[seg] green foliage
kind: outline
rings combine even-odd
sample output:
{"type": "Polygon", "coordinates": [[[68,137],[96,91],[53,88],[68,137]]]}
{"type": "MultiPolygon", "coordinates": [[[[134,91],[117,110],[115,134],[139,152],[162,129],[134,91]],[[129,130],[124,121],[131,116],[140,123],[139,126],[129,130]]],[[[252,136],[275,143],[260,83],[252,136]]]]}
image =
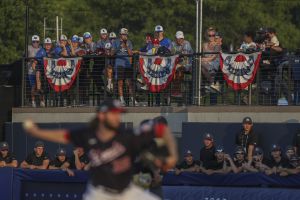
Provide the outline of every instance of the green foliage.
{"type": "MultiPolygon", "coordinates": [[[[30,28],[29,26],[30,40],[32,34],[39,34],[43,40],[43,23],[44,17],[47,17],[47,26],[55,27],[55,16],[59,16],[63,18],[63,31],[69,38],[74,34],[82,35],[86,31],[92,32],[94,40],[98,40],[99,30],[104,27],[111,31],[117,32],[122,27],[128,28],[130,33],[130,37],[134,44],[134,48],[138,49],[143,43],[145,33],[153,31],[155,25],[160,24],[165,28],[166,36],[174,40],[175,31],[180,30],[184,31],[187,40],[194,44],[195,40],[196,5],[194,0],[81,0],[28,0],[30,7],[30,28]]],[[[223,35],[225,45],[233,44],[238,45],[241,43],[243,32],[247,30],[256,30],[260,27],[275,27],[277,31],[279,39],[284,47],[293,50],[300,47],[300,1],[294,0],[203,0],[203,31],[210,26],[215,26],[223,35]]],[[[6,63],[11,62],[21,57],[24,51],[25,21],[25,0],[0,0],[0,11],[3,15],[0,19],[0,63],[6,63]]],[[[47,31],[46,37],[56,38],[55,31],[47,31]]]]}

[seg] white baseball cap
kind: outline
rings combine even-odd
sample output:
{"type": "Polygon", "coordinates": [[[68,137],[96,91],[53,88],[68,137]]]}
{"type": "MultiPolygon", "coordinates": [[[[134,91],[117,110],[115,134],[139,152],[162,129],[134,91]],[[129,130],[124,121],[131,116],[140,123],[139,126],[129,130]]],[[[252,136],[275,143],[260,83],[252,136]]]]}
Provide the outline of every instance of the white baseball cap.
{"type": "Polygon", "coordinates": [[[121,28],[120,33],[120,34],[127,35],[128,35],[128,29],[124,28],[121,28]]]}
{"type": "Polygon", "coordinates": [[[38,35],[33,35],[32,38],[32,42],[35,41],[40,41],[40,39],[38,35]]]}
{"type": "Polygon", "coordinates": [[[175,36],[176,36],[177,39],[184,39],[184,33],[181,31],[177,31],[175,36]]]}
{"type": "Polygon", "coordinates": [[[100,34],[107,34],[108,33],[107,29],[103,28],[100,30],[100,34]]]}
{"type": "Polygon", "coordinates": [[[60,38],[61,41],[67,41],[67,36],[65,35],[61,35],[60,38]]]}
{"type": "Polygon", "coordinates": [[[52,40],[48,37],[44,39],[44,44],[52,44],[52,40]]]}
{"type": "Polygon", "coordinates": [[[111,43],[106,43],[105,45],[105,49],[111,49],[112,46],[111,43]]]}
{"type": "Polygon", "coordinates": [[[109,35],[109,38],[116,38],[117,37],[115,32],[111,32],[109,35]]]}
{"type": "Polygon", "coordinates": [[[157,25],[156,27],[155,25],[155,32],[163,32],[164,31],[162,26],[161,25],[157,25]]]}

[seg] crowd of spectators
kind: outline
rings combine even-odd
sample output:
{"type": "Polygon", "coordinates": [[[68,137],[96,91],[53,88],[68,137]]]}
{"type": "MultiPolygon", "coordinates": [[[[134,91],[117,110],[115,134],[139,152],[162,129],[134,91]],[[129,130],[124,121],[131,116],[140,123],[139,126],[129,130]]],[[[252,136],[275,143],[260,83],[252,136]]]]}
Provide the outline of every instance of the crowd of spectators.
{"type": "Polygon", "coordinates": [[[208,174],[208,175],[216,173],[226,174],[232,172],[232,173],[253,172],[261,172],[267,174],[267,175],[276,174],[283,176],[300,173],[300,166],[299,151],[300,141],[299,139],[300,135],[296,134],[292,145],[288,146],[284,149],[277,144],[273,144],[270,149],[270,151],[264,151],[260,146],[257,135],[253,128],[253,123],[251,117],[246,117],[243,121],[243,129],[236,136],[236,147],[233,155],[232,156],[227,153],[222,146],[215,146],[215,142],[212,134],[206,133],[203,139],[203,146],[200,151],[200,156],[199,161],[195,159],[191,151],[187,150],[184,155],[184,160],[176,166],[175,172],[178,176],[182,172],[196,172],[208,174]]]}
{"type": "Polygon", "coordinates": [[[62,148],[58,148],[56,153],[55,153],[54,157],[51,157],[46,150],[43,141],[37,141],[34,147],[32,152],[28,154],[26,158],[19,164],[16,157],[13,152],[9,151],[9,146],[7,142],[0,142],[0,167],[15,167],[13,168],[19,167],[25,169],[42,169],[46,170],[47,169],[51,170],[56,169],[60,169],[67,172],[69,176],[74,176],[74,172],[71,170],[88,170],[89,166],[89,159],[87,155],[81,147],[76,147],[73,151],[71,156],[69,158],[66,149],[62,148]]]}
{"type": "MultiPolygon", "coordinates": [[[[136,85],[135,80],[137,80],[143,84],[141,89],[146,90],[148,89],[142,78],[134,77],[133,62],[132,56],[136,53],[142,55],[166,55],[179,54],[183,55],[195,53],[192,48],[190,42],[186,40],[183,31],[177,31],[173,41],[165,36],[164,29],[160,24],[154,27],[154,34],[148,32],[145,36],[145,44],[137,51],[133,46],[128,29],[124,28],[120,29],[118,37],[115,32],[109,32],[103,27],[99,33],[99,39],[97,42],[88,31],[81,36],[73,35],[69,40],[66,35],[61,35],[56,44],[49,38],[45,38],[42,46],[39,35],[32,36],[32,44],[28,46],[28,78],[31,90],[31,103],[32,107],[36,107],[36,94],[40,95],[40,106],[45,108],[45,98],[42,85],[43,67],[43,57],[54,58],[90,55],[101,55],[108,56],[104,64],[98,65],[95,57],[93,69],[89,70],[90,59],[83,59],[83,64],[80,71],[79,80],[79,92],[84,98],[87,94],[89,83],[86,79],[92,79],[97,89],[113,94],[119,98],[123,105],[125,105],[124,94],[124,87],[128,90],[130,104],[139,104],[134,97],[133,90],[136,85]]],[[[210,93],[210,105],[216,104],[217,100],[217,93],[221,91],[220,84],[220,62],[217,52],[224,51],[222,35],[213,27],[209,27],[205,32],[205,40],[202,46],[203,55],[201,60],[203,77],[210,93]]],[[[238,47],[230,47],[229,52],[239,52],[250,53],[256,51],[261,51],[265,54],[270,55],[277,55],[282,53],[283,49],[276,35],[276,31],[272,28],[262,29],[256,32],[246,31],[244,34],[243,43],[238,47]]],[[[182,85],[184,78],[192,79],[189,75],[192,71],[192,64],[193,60],[191,56],[183,56],[178,64],[171,91],[171,96],[180,97],[186,90],[182,85]]],[[[262,64],[269,65],[274,64],[272,59],[263,59],[262,64]]]]}

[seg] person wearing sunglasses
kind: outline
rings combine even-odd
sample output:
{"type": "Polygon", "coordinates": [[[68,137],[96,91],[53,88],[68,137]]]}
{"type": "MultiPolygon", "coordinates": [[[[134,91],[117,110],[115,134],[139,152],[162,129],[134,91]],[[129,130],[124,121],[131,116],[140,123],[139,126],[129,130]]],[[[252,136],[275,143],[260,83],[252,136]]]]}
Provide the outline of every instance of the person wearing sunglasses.
{"type": "Polygon", "coordinates": [[[1,142],[0,145],[0,167],[12,167],[16,168],[18,166],[18,162],[16,158],[13,153],[12,154],[9,150],[9,146],[7,142],[1,142]]]}

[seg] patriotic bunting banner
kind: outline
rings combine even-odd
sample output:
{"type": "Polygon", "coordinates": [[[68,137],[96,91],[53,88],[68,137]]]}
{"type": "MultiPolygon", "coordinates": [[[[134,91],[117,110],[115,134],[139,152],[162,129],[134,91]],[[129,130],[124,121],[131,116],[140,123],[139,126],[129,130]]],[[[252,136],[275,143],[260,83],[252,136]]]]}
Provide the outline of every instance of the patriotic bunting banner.
{"type": "Polygon", "coordinates": [[[250,85],[253,81],[255,77],[256,73],[258,69],[261,56],[261,52],[255,52],[257,53],[247,54],[240,53],[236,54],[232,54],[220,53],[220,66],[224,76],[224,78],[227,82],[229,86],[230,86],[235,90],[240,90],[244,89],[250,85]]]}
{"type": "Polygon", "coordinates": [[[159,92],[166,88],[173,78],[176,70],[176,65],[178,64],[179,58],[176,54],[175,56],[164,57],[156,56],[140,56],[140,72],[142,75],[151,92],[159,92]]]}
{"type": "Polygon", "coordinates": [[[56,59],[48,58],[44,58],[44,69],[45,75],[50,85],[54,90],[56,92],[62,92],[68,90],[73,84],[79,71],[81,63],[81,58],[77,57],[75,58],[62,58],[56,59]]]}

